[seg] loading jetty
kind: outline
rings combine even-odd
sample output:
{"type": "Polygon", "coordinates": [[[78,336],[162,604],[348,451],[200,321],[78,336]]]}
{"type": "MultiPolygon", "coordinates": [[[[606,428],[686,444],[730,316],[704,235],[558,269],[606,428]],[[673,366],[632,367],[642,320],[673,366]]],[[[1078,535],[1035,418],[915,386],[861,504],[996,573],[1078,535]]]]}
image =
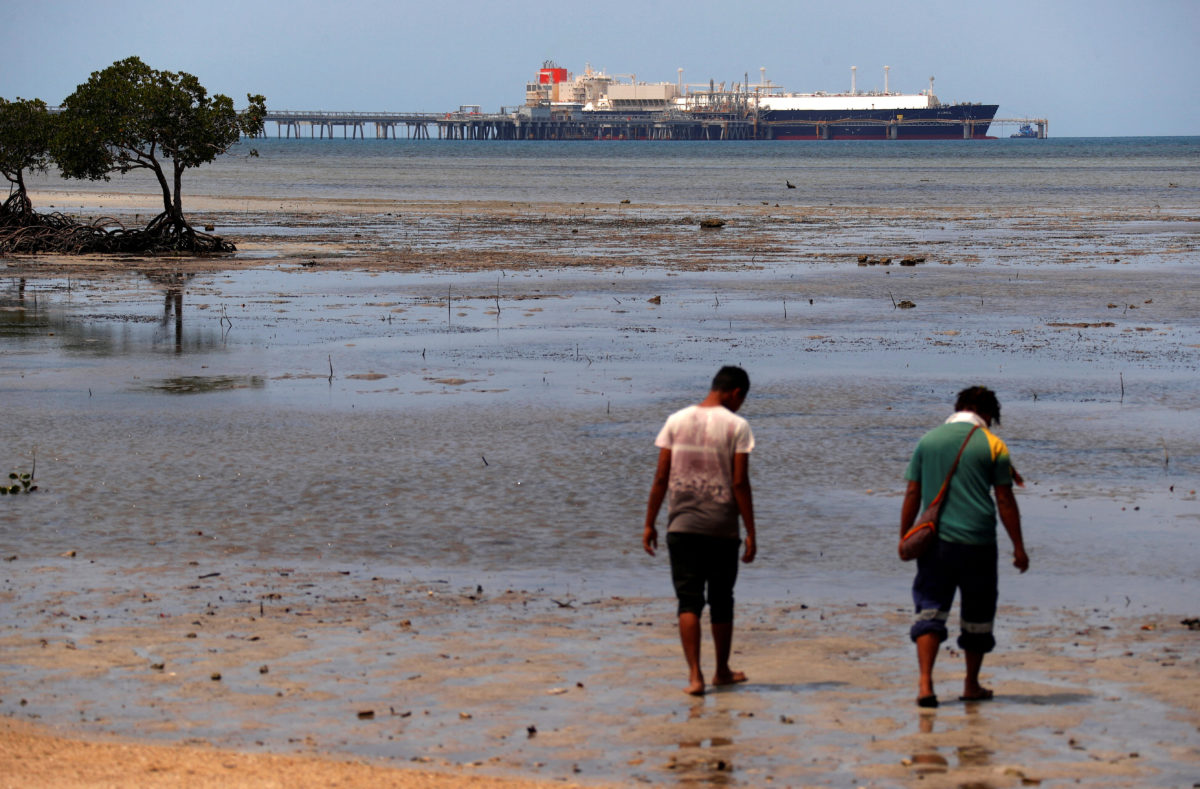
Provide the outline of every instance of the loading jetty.
{"type": "Polygon", "coordinates": [[[300,111],[267,112],[265,121],[276,125],[276,136],[280,138],[420,139],[467,140],[744,140],[759,138],[756,119],[726,115],[699,117],[676,114],[635,115],[618,113],[589,113],[585,116],[568,113],[548,114],[544,117],[523,117],[517,113],[484,113],[469,110],[446,113],[387,113],[300,111]]]}
{"type": "Polygon", "coordinates": [[[1047,119],[996,119],[997,105],[975,102],[942,103],[934,93],[934,79],[930,77],[928,90],[907,94],[888,89],[888,66],[884,67],[883,90],[858,91],[856,67],[852,67],[849,92],[791,93],[767,79],[763,68],[759,82],[751,84],[748,76],[727,88],[725,83],[683,84],[681,69],[678,82],[643,82],[634,75],[610,75],[587,66],[577,77],[548,60],[525,87],[525,105],[484,114],[479,105],[464,105],[447,113],[267,112],[266,121],[275,123],[277,138],[334,138],[339,129],[343,138],[366,139],[370,128],[377,139],[513,140],[809,140],[989,139],[991,126],[1012,124],[1038,131],[1023,136],[1048,137],[1047,119]]]}
{"type": "MultiPolygon", "coordinates": [[[[618,113],[575,117],[522,118],[508,113],[449,112],[438,113],[293,111],[268,111],[265,121],[275,124],[275,137],[287,139],[330,139],[549,140],[773,140],[771,126],[758,117],[722,116],[699,117],[684,114],[637,117],[618,113]]],[[[933,123],[961,125],[956,121],[931,121],[911,120],[875,121],[863,119],[837,122],[841,127],[849,124],[883,132],[872,137],[888,139],[925,139],[910,133],[922,133],[933,123]]],[[[1039,140],[1048,138],[1048,119],[1020,118],[993,118],[988,122],[991,127],[1033,127],[1039,140]]],[[[832,133],[834,121],[817,122],[815,139],[843,139],[832,133]]],[[[969,125],[962,138],[974,139],[974,131],[969,125]]]]}

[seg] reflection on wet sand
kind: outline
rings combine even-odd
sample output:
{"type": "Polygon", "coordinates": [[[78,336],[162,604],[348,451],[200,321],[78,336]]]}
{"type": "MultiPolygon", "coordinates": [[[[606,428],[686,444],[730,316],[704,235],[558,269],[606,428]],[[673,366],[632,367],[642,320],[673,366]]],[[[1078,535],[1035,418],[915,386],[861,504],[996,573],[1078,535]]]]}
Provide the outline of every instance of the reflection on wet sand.
{"type": "MultiPolygon", "coordinates": [[[[948,769],[949,763],[945,756],[940,754],[937,747],[930,745],[925,745],[905,762],[912,767],[914,772],[919,774],[932,773],[945,773],[948,769]]],[[[918,719],[918,726],[920,733],[926,735],[934,733],[936,714],[933,710],[922,710],[918,719]]]]}
{"type": "MultiPolygon", "coordinates": [[[[923,745],[903,762],[911,768],[912,773],[920,777],[932,774],[944,774],[952,769],[949,759],[941,752],[946,746],[933,744],[935,738],[929,737],[930,742],[923,745]]],[[[991,766],[992,750],[985,746],[977,743],[953,746],[958,769],[964,770],[991,766]]],[[[929,710],[921,712],[918,721],[918,727],[921,735],[931,735],[935,733],[936,712],[929,710]]],[[[957,785],[962,789],[990,789],[992,784],[982,781],[968,781],[957,785]]]]}
{"type": "Polygon", "coordinates": [[[183,353],[183,292],[185,283],[194,277],[194,273],[172,272],[147,272],[145,276],[152,282],[161,287],[164,292],[164,302],[162,326],[166,327],[170,322],[174,314],[174,336],[176,353],[183,353]]]}
{"type": "Polygon", "coordinates": [[[170,394],[193,394],[235,390],[240,389],[263,389],[267,384],[263,376],[242,376],[212,375],[210,376],[186,376],[164,379],[155,382],[143,381],[137,388],[143,391],[154,391],[170,394]]]}
{"type": "Polygon", "coordinates": [[[198,311],[192,310],[191,321],[197,326],[185,333],[185,293],[188,283],[196,276],[194,272],[170,271],[149,271],[127,284],[136,300],[120,295],[110,301],[96,298],[96,293],[112,295],[112,289],[87,280],[62,280],[49,290],[40,289],[27,293],[27,278],[11,279],[0,295],[0,337],[19,338],[54,338],[53,345],[64,352],[103,356],[152,353],[165,345],[176,355],[209,352],[224,346],[225,331],[214,332],[210,321],[202,320],[198,311]],[[140,297],[141,288],[137,282],[142,276],[162,292],[159,315],[154,315],[140,297]],[[76,305],[89,305],[97,309],[91,312],[74,309],[76,305]],[[133,307],[133,311],[119,311],[122,306],[133,307]],[[142,326],[155,328],[142,332],[142,326]]]}
{"type": "Polygon", "coordinates": [[[976,767],[985,766],[991,763],[992,751],[987,748],[980,745],[966,745],[957,747],[957,754],[958,762],[960,767],[976,767]]]}
{"type": "Polygon", "coordinates": [[[31,299],[26,299],[26,279],[22,277],[9,280],[0,295],[0,337],[20,337],[27,333],[44,327],[47,322],[43,311],[39,309],[36,290],[31,299]]]}
{"type": "Polygon", "coordinates": [[[914,772],[919,774],[930,773],[943,773],[947,772],[949,768],[949,764],[945,756],[943,756],[935,750],[925,752],[912,754],[911,762],[914,772]]]}

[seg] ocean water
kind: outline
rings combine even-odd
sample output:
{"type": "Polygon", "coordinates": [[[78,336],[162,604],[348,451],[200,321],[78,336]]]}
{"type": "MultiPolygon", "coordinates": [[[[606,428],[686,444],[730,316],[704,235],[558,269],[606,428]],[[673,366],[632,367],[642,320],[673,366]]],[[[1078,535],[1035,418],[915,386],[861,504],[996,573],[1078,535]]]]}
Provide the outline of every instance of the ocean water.
{"type": "MultiPolygon", "coordinates": [[[[297,196],[391,200],[481,200],[555,202],[632,202],[648,204],[713,206],[778,202],[784,205],[887,206],[915,208],[979,206],[1067,210],[1151,208],[1164,212],[1193,211],[1200,200],[1200,137],[1003,139],[984,141],[645,142],[558,142],[281,139],[269,137],[240,143],[228,155],[185,176],[185,194],[297,196]]],[[[134,173],[91,188],[153,193],[157,185],[145,173],[134,173]]],[[[33,179],[31,187],[61,187],[67,183],[52,175],[33,179]]]]}
{"type": "MultiPolygon", "coordinates": [[[[248,142],[184,180],[186,194],[410,201],[487,200],[712,207],[763,203],[844,207],[861,234],[873,232],[857,208],[883,206],[935,216],[942,209],[980,213],[974,243],[1002,247],[1044,241],[1098,254],[1110,240],[1105,231],[1071,232],[1078,216],[1137,217],[1111,232],[1136,238],[1134,263],[1105,267],[1013,261],[1001,266],[928,266],[915,273],[787,261],[682,275],[653,267],[573,271],[376,273],[307,271],[288,261],[190,278],[176,303],[161,282],[144,277],[19,279],[4,268],[0,321],[1,460],[18,471],[36,461],[41,491],[0,505],[0,553],[54,558],[68,549],[104,562],[143,564],[218,556],[229,562],[295,561],[330,566],[377,565],[431,577],[494,575],[505,583],[669,594],[664,565],[641,554],[639,531],[654,458],[653,437],[667,413],[698,398],[720,363],[743,362],[756,383],[745,410],[760,438],[753,465],[763,554],[740,582],[745,594],[905,600],[908,570],[893,558],[903,468],[916,438],[946,415],[954,390],[977,380],[994,386],[1005,405],[1003,435],[1031,486],[1021,494],[1034,570],[1004,581],[1007,602],[1080,605],[1096,601],[1170,611],[1185,609],[1200,594],[1200,419],[1200,319],[1195,310],[1200,194],[1200,138],[853,143],[552,143],[267,139],[248,142]],[[919,277],[920,310],[883,308],[900,277],[919,277]],[[1046,225],[996,226],[996,209],[1046,215],[1046,225]],[[1101,320],[1115,324],[1101,331],[1051,325],[1101,320]]],[[[154,191],[144,176],[85,187],[95,192],[154,191]]],[[[80,188],[47,175],[32,189],[80,188]]]]}

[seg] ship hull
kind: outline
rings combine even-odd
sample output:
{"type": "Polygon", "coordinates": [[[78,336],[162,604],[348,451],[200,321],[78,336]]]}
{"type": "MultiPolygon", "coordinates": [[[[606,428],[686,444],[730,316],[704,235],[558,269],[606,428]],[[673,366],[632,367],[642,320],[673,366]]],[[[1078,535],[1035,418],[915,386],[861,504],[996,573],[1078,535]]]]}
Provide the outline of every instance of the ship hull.
{"type": "Polygon", "coordinates": [[[932,140],[943,139],[987,139],[990,125],[999,105],[963,104],[931,108],[896,110],[766,110],[759,134],[760,138],[777,140],[878,139],[932,140]]]}

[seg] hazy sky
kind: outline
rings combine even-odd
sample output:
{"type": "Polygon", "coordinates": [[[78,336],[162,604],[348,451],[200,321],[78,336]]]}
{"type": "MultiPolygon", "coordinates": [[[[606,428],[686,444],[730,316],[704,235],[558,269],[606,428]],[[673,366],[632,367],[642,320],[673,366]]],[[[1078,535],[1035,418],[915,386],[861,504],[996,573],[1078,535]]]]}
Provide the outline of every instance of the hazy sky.
{"type": "Polygon", "coordinates": [[[891,90],[922,91],[933,74],[939,99],[999,103],[999,117],[1048,117],[1052,136],[1200,135],[1200,0],[923,0],[890,0],[713,2],[468,0],[414,2],[373,0],[0,0],[0,21],[5,51],[0,66],[0,97],[41,98],[56,105],[92,72],[133,54],[157,69],[193,72],[210,91],[228,94],[242,107],[247,92],[266,94],[269,108],[380,111],[443,111],[478,103],[488,112],[524,102],[524,84],[548,58],[578,74],[586,65],[648,81],[675,81],[680,67],[686,83],[758,81],[761,66],[771,80],[795,91],[848,90],[851,65],[857,65],[859,89],[883,88],[883,65],[891,65],[891,90]]]}

